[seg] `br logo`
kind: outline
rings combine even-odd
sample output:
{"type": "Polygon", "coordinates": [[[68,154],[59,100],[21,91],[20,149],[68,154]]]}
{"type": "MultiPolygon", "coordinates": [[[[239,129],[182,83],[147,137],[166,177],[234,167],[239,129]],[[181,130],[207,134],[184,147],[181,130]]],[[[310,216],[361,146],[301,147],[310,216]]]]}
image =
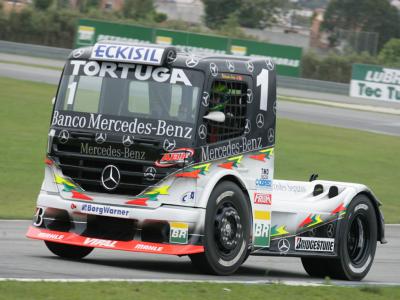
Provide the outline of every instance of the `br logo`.
{"type": "Polygon", "coordinates": [[[270,233],[269,235],[270,229],[270,225],[264,222],[257,222],[255,223],[254,232],[255,239],[254,244],[257,246],[268,246],[270,242],[270,233]]]}
{"type": "Polygon", "coordinates": [[[183,244],[187,244],[188,242],[188,224],[186,223],[171,222],[170,225],[170,243],[183,244]]]}

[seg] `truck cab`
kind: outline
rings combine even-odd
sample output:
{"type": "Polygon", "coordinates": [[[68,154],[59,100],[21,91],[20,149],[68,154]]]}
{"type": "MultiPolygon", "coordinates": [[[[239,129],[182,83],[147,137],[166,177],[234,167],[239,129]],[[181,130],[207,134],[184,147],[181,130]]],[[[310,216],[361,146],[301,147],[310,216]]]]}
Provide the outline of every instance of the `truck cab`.
{"type": "Polygon", "coordinates": [[[91,47],[76,49],[70,55],[63,70],[51,118],[44,180],[38,197],[35,218],[27,233],[27,237],[43,240],[51,251],[59,256],[80,259],[87,255],[95,248],[189,256],[196,267],[208,273],[227,275],[236,271],[249,255],[281,255],[302,257],[307,272],[315,274],[313,267],[317,258],[324,261],[340,259],[342,248],[357,247],[361,240],[368,240],[367,249],[353,250],[361,259],[354,262],[353,273],[339,273],[350,279],[363,278],[371,265],[377,240],[384,241],[383,220],[378,208],[379,203],[369,189],[363,185],[323,181],[303,182],[273,180],[276,113],[276,76],[274,63],[269,58],[229,56],[186,53],[172,47],[103,41],[91,47]],[[346,212],[355,198],[361,210],[359,226],[351,233],[351,225],[347,225],[346,212]],[[353,237],[352,244],[343,246],[339,233],[345,229],[353,237]],[[367,237],[367,229],[375,234],[367,237]]]}

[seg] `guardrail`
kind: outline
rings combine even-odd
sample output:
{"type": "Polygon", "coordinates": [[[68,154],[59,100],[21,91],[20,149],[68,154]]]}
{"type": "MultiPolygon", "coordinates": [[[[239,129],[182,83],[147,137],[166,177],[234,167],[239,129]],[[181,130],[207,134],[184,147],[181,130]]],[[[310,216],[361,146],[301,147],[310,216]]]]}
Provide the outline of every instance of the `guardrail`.
{"type": "MultiPolygon", "coordinates": [[[[349,84],[338,83],[332,82],[308,79],[283,76],[278,76],[277,80],[279,87],[286,88],[318,92],[342,95],[348,95],[349,91],[349,84]]],[[[0,41],[0,52],[21,55],[32,56],[53,59],[65,60],[72,49],[59,48],[29,44],[18,43],[5,41],[0,41]]]]}
{"type": "Polygon", "coordinates": [[[65,60],[71,51],[70,49],[61,48],[44,46],[31,44],[17,43],[16,42],[0,41],[0,52],[12,54],[23,55],[50,59],[54,59],[65,60]]]}

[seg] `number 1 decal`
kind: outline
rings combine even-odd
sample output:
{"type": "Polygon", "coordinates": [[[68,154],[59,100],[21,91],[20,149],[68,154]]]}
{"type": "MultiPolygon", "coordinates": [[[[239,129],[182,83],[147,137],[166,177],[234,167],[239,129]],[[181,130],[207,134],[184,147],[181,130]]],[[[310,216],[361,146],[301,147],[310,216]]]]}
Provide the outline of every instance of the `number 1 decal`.
{"type": "Polygon", "coordinates": [[[76,81],[72,82],[72,83],[68,85],[69,92],[68,96],[67,105],[73,105],[73,104],[75,97],[77,82],[76,81]]]}
{"type": "Polygon", "coordinates": [[[260,86],[261,86],[260,100],[260,110],[268,111],[267,110],[268,101],[269,77],[269,73],[266,69],[262,69],[262,70],[260,73],[257,77],[257,87],[260,86]]]}

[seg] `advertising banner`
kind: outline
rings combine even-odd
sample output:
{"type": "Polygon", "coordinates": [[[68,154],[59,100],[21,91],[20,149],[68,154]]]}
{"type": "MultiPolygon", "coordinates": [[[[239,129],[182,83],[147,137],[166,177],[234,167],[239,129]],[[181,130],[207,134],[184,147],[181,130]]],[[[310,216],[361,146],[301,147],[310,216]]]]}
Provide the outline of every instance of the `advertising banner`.
{"type": "Polygon", "coordinates": [[[255,41],[238,39],[234,39],[218,36],[163,29],[158,29],[150,27],[84,19],[80,18],[75,39],[75,48],[92,45],[97,42],[103,40],[130,41],[144,43],[152,43],[177,46],[188,51],[194,51],[206,52],[216,54],[229,54],[266,57],[273,59],[277,66],[277,73],[281,75],[297,77],[300,75],[300,63],[302,55],[302,48],[290,46],[266,43],[255,41]]]}
{"type": "Polygon", "coordinates": [[[352,73],[352,77],[350,87],[350,96],[353,97],[389,101],[400,101],[400,69],[385,68],[381,66],[373,65],[353,64],[352,73]]]}

